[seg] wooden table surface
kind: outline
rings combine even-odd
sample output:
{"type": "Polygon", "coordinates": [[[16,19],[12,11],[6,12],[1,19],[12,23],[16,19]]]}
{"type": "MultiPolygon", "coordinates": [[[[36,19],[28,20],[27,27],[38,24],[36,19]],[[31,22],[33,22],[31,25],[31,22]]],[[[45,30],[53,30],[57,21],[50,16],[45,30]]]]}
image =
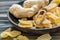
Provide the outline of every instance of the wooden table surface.
{"type": "MultiPolygon", "coordinates": [[[[7,15],[9,8],[12,4],[17,3],[22,1],[24,0],[0,0],[0,33],[4,30],[6,30],[4,29],[12,26],[7,17],[7,15]]],[[[57,33],[52,33],[52,40],[60,40],[60,32],[55,32],[57,33]]],[[[30,39],[31,40],[36,40],[34,39],[38,36],[30,36],[28,35],[30,39]]],[[[2,40],[1,38],[0,40],[2,40]]]]}

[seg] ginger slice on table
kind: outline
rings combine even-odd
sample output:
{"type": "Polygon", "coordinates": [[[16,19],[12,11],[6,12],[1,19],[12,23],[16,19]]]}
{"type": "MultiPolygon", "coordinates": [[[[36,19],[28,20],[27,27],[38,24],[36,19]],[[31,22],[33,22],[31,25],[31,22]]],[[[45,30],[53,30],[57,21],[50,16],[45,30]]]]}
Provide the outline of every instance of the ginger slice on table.
{"type": "Polygon", "coordinates": [[[7,29],[0,34],[1,38],[7,38],[9,36],[5,33],[7,32],[11,32],[11,30],[13,29],[9,28],[7,29]]]}
{"type": "Polygon", "coordinates": [[[51,40],[52,36],[51,38],[50,34],[45,34],[40,36],[35,40],[51,40]]]}
{"type": "Polygon", "coordinates": [[[25,36],[21,35],[20,35],[18,36],[16,37],[18,38],[13,38],[13,40],[29,40],[29,38],[25,36]]]}
{"type": "Polygon", "coordinates": [[[21,32],[20,31],[16,31],[16,30],[11,31],[11,28],[9,28],[7,29],[0,34],[1,38],[13,37],[15,37],[21,34],[21,32]]]}
{"type": "Polygon", "coordinates": [[[15,37],[22,34],[21,33],[21,32],[14,30],[15,31],[7,32],[6,33],[7,35],[11,37],[15,37]]]}
{"type": "Polygon", "coordinates": [[[5,33],[7,32],[3,32],[0,34],[1,38],[7,38],[9,36],[5,33]]]}
{"type": "Polygon", "coordinates": [[[26,36],[20,35],[16,38],[19,40],[28,40],[30,39],[26,36]]]}
{"type": "Polygon", "coordinates": [[[15,37],[21,34],[21,32],[17,31],[13,31],[11,32],[5,32],[1,33],[1,38],[7,38],[8,36],[11,37],[15,37]]]}

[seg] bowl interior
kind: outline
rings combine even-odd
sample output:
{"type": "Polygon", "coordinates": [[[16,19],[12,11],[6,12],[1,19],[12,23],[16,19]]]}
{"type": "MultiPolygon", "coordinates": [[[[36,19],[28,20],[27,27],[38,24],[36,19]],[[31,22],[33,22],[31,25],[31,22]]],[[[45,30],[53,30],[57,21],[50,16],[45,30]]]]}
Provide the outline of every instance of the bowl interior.
{"type": "MultiPolygon", "coordinates": [[[[8,14],[8,18],[10,21],[12,23],[17,26],[18,26],[18,20],[20,20],[15,17],[9,12],[8,14]]],[[[41,30],[50,29],[54,29],[52,28],[38,28],[34,30],[41,30]]],[[[18,4],[22,5],[24,1],[17,3],[18,4]]],[[[50,1],[51,3],[51,0],[50,1]]]]}

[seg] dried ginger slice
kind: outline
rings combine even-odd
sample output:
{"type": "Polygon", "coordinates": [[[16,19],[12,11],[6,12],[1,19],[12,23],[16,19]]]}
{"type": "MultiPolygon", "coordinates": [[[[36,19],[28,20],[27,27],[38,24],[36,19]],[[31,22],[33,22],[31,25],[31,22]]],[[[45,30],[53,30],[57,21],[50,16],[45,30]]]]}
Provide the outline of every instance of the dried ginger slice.
{"type": "Polygon", "coordinates": [[[7,32],[11,32],[11,28],[9,28],[7,29],[0,34],[1,38],[7,38],[9,36],[5,33],[7,32]]]}
{"type": "Polygon", "coordinates": [[[60,17],[60,7],[56,7],[54,10],[53,12],[52,10],[53,14],[54,14],[59,17],[60,17]]]}
{"type": "Polygon", "coordinates": [[[52,3],[55,3],[60,4],[60,0],[52,0],[52,3]]]}
{"type": "Polygon", "coordinates": [[[54,3],[50,3],[49,5],[44,8],[48,11],[51,11],[52,10],[58,6],[58,4],[54,3]]]}
{"type": "Polygon", "coordinates": [[[41,36],[36,39],[37,40],[51,40],[52,37],[48,34],[45,34],[41,36]]]}
{"type": "Polygon", "coordinates": [[[8,36],[13,37],[15,37],[21,34],[21,32],[17,31],[13,30],[15,31],[6,32],[2,32],[1,34],[1,38],[7,38],[8,36]]]}
{"type": "Polygon", "coordinates": [[[52,26],[51,21],[45,18],[43,22],[42,23],[43,27],[46,28],[52,28],[52,26]]]}
{"type": "Polygon", "coordinates": [[[59,17],[54,14],[50,12],[47,12],[46,14],[46,18],[48,18],[51,22],[53,25],[54,26],[58,26],[60,22],[60,17],[59,17]]]}
{"type": "Polygon", "coordinates": [[[25,36],[21,35],[16,38],[19,40],[29,40],[29,38],[25,36]]]}
{"type": "Polygon", "coordinates": [[[15,37],[21,34],[21,32],[17,31],[12,31],[10,32],[6,32],[7,35],[11,37],[15,37]]]}
{"type": "Polygon", "coordinates": [[[34,23],[36,27],[39,27],[42,21],[44,20],[46,11],[44,10],[40,10],[37,15],[36,14],[33,18],[35,23],[34,23]]]}
{"type": "Polygon", "coordinates": [[[0,34],[1,38],[7,38],[9,36],[5,33],[7,32],[3,32],[0,34]]]}
{"type": "Polygon", "coordinates": [[[23,20],[19,20],[19,24],[18,25],[19,27],[28,28],[32,28],[33,26],[33,21],[31,20],[26,20],[28,21],[23,20]]]}

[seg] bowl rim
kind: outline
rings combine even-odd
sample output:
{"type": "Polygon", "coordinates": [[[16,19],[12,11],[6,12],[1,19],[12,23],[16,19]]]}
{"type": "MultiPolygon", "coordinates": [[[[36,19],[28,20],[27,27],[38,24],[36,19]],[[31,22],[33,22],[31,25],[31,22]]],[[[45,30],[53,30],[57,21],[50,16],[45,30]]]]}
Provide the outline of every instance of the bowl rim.
{"type": "MultiPolygon", "coordinates": [[[[57,27],[49,28],[41,28],[43,29],[39,28],[34,29],[32,28],[23,28],[25,29],[36,30],[49,30],[59,28],[60,26],[55,26],[57,27]]],[[[8,9],[7,15],[8,19],[13,25],[18,26],[18,24],[17,24],[13,21],[9,15],[10,13],[10,11],[8,9]]],[[[25,1],[20,1],[23,2],[25,1]]],[[[21,26],[20,28],[22,28],[21,26]]],[[[18,3],[17,2],[17,4],[18,4],[18,3]]]]}

